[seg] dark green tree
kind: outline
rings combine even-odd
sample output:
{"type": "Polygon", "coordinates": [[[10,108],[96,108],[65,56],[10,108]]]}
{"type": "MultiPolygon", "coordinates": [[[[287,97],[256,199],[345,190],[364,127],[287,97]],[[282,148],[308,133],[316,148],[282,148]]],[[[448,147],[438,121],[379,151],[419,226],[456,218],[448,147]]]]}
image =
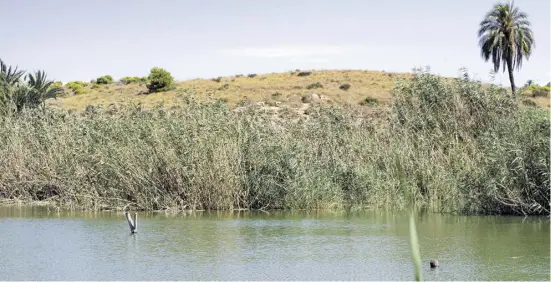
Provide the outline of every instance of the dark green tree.
{"type": "Polygon", "coordinates": [[[170,73],[162,68],[154,67],[150,71],[147,81],[148,81],[147,87],[150,92],[158,92],[170,90],[173,86],[174,82],[174,79],[170,73]]]}

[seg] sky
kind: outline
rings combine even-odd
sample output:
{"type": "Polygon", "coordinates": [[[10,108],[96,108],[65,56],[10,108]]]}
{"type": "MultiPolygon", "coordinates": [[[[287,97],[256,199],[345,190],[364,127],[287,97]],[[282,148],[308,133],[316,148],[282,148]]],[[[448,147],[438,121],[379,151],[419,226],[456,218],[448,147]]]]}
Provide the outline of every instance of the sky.
{"type": "MultiPolygon", "coordinates": [[[[460,68],[466,67],[471,75],[488,82],[493,65],[481,59],[477,35],[479,23],[497,0],[378,0],[282,0],[274,1],[252,0],[9,0],[0,0],[0,58],[6,63],[29,71],[45,69],[49,78],[66,82],[76,80],[88,81],[99,76],[110,74],[116,79],[126,76],[146,76],[152,67],[164,67],[178,80],[224,76],[238,74],[282,72],[298,69],[348,69],[381,70],[389,72],[411,72],[413,68],[429,66],[432,73],[448,76],[457,76],[460,68]]],[[[550,0],[516,0],[515,4],[529,16],[536,43],[532,55],[515,74],[516,84],[521,85],[530,79],[542,85],[550,81],[550,0]]],[[[500,70],[494,82],[508,87],[508,75],[500,70]]]]}

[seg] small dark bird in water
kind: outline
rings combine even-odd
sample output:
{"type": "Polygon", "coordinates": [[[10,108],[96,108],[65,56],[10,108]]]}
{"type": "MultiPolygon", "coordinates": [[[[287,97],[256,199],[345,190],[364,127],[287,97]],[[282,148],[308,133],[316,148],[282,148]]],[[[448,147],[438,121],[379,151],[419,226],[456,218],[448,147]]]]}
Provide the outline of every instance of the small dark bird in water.
{"type": "Polygon", "coordinates": [[[437,260],[431,260],[430,262],[430,266],[431,268],[435,268],[439,266],[439,261],[437,260]]]}

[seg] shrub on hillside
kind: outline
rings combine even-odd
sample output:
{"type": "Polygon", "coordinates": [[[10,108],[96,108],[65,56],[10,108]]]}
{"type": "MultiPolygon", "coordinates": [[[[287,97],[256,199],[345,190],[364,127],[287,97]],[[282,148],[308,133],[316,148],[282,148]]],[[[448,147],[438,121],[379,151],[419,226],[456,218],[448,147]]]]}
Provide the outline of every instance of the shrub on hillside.
{"type": "Polygon", "coordinates": [[[223,77],[218,76],[220,77],[214,78],[211,80],[218,83],[221,82],[222,78],[223,77]]]}
{"type": "Polygon", "coordinates": [[[150,93],[156,92],[167,91],[173,87],[174,83],[174,79],[170,73],[162,68],[154,67],[150,71],[148,78],[148,82],[147,87],[150,93]]]}
{"type": "Polygon", "coordinates": [[[311,84],[306,87],[308,89],[312,89],[323,88],[323,86],[320,82],[316,82],[316,83],[311,84]]]}
{"type": "Polygon", "coordinates": [[[85,82],[79,81],[71,81],[73,82],[69,82],[64,86],[69,89],[73,92],[74,95],[78,95],[87,93],[88,91],[87,87],[88,87],[89,84],[85,82]]]}
{"type": "Polygon", "coordinates": [[[298,73],[297,76],[301,77],[306,76],[308,76],[312,74],[312,72],[308,71],[302,71],[298,73]]]}
{"type": "Polygon", "coordinates": [[[144,82],[143,79],[137,76],[132,77],[128,76],[121,78],[120,81],[120,82],[126,85],[131,84],[136,84],[144,82]]]}
{"type": "Polygon", "coordinates": [[[109,84],[113,83],[113,80],[112,76],[108,75],[106,75],[104,76],[98,77],[95,82],[97,84],[109,84]]]}
{"type": "Polygon", "coordinates": [[[540,86],[536,84],[531,84],[526,86],[525,86],[522,91],[523,94],[528,95],[534,97],[548,97],[551,89],[549,86],[540,86]]]}
{"type": "Polygon", "coordinates": [[[249,79],[250,78],[253,78],[257,76],[257,74],[253,74],[255,73],[251,74],[248,74],[249,79]]]}
{"type": "Polygon", "coordinates": [[[351,86],[351,85],[347,83],[343,84],[339,87],[339,89],[347,91],[345,90],[348,90],[351,86]]]}

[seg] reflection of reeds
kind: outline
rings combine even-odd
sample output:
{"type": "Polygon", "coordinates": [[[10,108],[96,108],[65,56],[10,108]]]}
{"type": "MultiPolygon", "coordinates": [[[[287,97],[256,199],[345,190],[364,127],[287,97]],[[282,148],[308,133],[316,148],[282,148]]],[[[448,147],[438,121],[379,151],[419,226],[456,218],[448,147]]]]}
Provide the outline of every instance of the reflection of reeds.
{"type": "Polygon", "coordinates": [[[421,257],[420,256],[419,245],[417,235],[416,227],[413,212],[410,215],[409,226],[410,240],[410,244],[412,252],[412,256],[414,264],[415,270],[415,277],[416,281],[422,281],[421,257]]]}

